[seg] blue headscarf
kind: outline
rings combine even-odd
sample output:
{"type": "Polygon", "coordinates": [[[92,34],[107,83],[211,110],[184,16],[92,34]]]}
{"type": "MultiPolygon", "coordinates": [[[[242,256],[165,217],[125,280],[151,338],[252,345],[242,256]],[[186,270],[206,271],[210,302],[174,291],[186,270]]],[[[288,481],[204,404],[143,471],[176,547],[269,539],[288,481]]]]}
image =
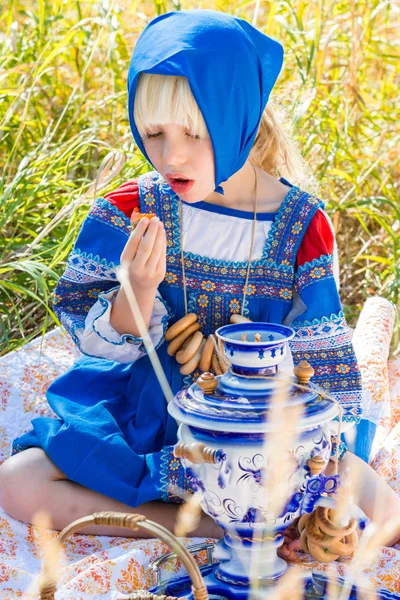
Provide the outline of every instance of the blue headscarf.
{"type": "Polygon", "coordinates": [[[224,194],[221,184],[227,180],[244,165],[254,142],[262,115],[272,89],[282,68],[284,51],[281,44],[261,32],[243,19],[213,10],[194,9],[166,13],[153,19],[143,31],[138,40],[131,60],[128,75],[128,113],[133,137],[147,160],[152,164],[146,153],[133,118],[133,109],[138,77],[141,72],[187,77],[190,88],[206,123],[214,151],[216,192],[224,194]]]}

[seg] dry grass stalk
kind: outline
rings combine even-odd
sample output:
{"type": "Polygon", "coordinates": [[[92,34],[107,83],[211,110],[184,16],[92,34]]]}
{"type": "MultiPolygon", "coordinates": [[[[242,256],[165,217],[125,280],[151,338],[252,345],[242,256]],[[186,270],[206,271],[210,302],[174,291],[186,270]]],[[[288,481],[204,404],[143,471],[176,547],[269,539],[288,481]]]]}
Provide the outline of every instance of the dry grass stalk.
{"type": "Polygon", "coordinates": [[[56,586],[60,578],[61,570],[61,546],[57,538],[49,540],[46,535],[46,530],[52,529],[52,523],[49,513],[45,511],[39,511],[33,517],[32,522],[33,526],[37,528],[37,547],[41,550],[43,555],[41,572],[38,577],[26,592],[24,596],[25,600],[36,598],[39,590],[44,589],[48,586],[56,586]]]}
{"type": "Polygon", "coordinates": [[[77,206],[84,203],[89,198],[96,199],[98,192],[109,184],[111,180],[115,178],[121,170],[125,162],[125,155],[119,151],[113,150],[108,153],[101,163],[95,181],[89,187],[84,194],[68,204],[62,206],[58,213],[52,219],[40,232],[19,256],[20,258],[31,253],[34,248],[62,221],[68,216],[72,215],[77,206]],[[117,163],[111,168],[113,162],[117,163]]]}
{"type": "Polygon", "coordinates": [[[324,573],[327,579],[326,594],[327,600],[339,600],[340,588],[338,580],[336,571],[332,563],[327,563],[327,571],[324,573]]]}
{"type": "MultiPolygon", "coordinates": [[[[345,580],[344,586],[339,581],[339,576],[335,569],[334,564],[332,563],[326,565],[328,570],[323,574],[327,577],[327,582],[325,594],[326,600],[343,600],[348,597],[351,590],[352,584],[348,585],[345,580]]],[[[371,586],[365,574],[360,573],[357,582],[357,586],[363,586],[358,588],[357,593],[357,597],[361,600],[377,600],[377,596],[375,591],[371,586]]]]}
{"type": "Polygon", "coordinates": [[[357,598],[360,600],[378,600],[378,596],[377,591],[373,587],[365,573],[360,573],[357,582],[357,598]]]}
{"type": "MultiPolygon", "coordinates": [[[[374,590],[370,587],[369,583],[363,572],[364,568],[371,564],[376,558],[380,547],[386,545],[393,537],[396,528],[400,539],[400,516],[396,516],[383,525],[378,527],[373,521],[367,525],[365,529],[361,534],[353,559],[347,563],[345,581],[346,585],[341,594],[340,600],[346,600],[350,591],[352,583],[364,589],[364,594],[371,598],[375,598],[376,594],[374,590]]],[[[359,506],[363,488],[362,483],[360,479],[361,475],[358,469],[346,470],[341,485],[337,492],[338,510],[341,511],[342,493],[342,488],[347,486],[347,491],[343,494],[348,496],[348,504],[353,503],[359,506]]],[[[375,495],[374,502],[373,515],[384,514],[385,508],[381,495],[375,495]]],[[[367,491],[371,495],[375,493],[373,489],[367,491]]]]}
{"type": "Polygon", "coordinates": [[[304,569],[298,566],[291,566],[285,574],[281,578],[273,589],[268,595],[268,600],[303,600],[303,595],[304,581],[306,573],[304,569]]]}
{"type": "Polygon", "coordinates": [[[176,522],[174,533],[177,537],[184,537],[195,530],[199,525],[201,519],[202,511],[198,497],[193,494],[181,505],[177,513],[176,522]]]}
{"type": "Polygon", "coordinates": [[[353,502],[352,485],[351,480],[350,469],[347,468],[344,475],[340,480],[340,484],[335,494],[336,505],[335,510],[330,513],[333,522],[338,525],[347,524],[350,518],[349,507],[353,502]]]}
{"type": "MultiPolygon", "coordinates": [[[[295,478],[290,476],[295,472],[297,465],[293,459],[292,450],[296,443],[298,436],[297,428],[303,413],[303,408],[302,404],[288,407],[290,390],[287,377],[275,377],[276,386],[270,402],[270,409],[268,417],[268,425],[273,431],[264,436],[262,455],[270,460],[262,483],[265,501],[264,505],[268,507],[268,512],[276,518],[280,515],[285,505],[292,494],[296,485],[295,478]]],[[[256,592],[259,588],[260,558],[259,553],[255,553],[251,565],[250,571],[251,589],[252,593],[256,592]]],[[[290,579],[293,570],[287,573],[290,579]]]]}
{"type": "Polygon", "coordinates": [[[356,584],[362,591],[363,596],[369,600],[376,600],[377,596],[369,581],[363,572],[363,569],[376,559],[377,553],[380,546],[384,545],[393,535],[393,530],[397,528],[400,536],[400,516],[396,516],[390,520],[382,527],[378,527],[373,523],[368,524],[361,537],[353,559],[347,566],[344,584],[340,595],[339,600],[348,600],[351,590],[353,584],[356,584]]]}
{"type": "Polygon", "coordinates": [[[268,425],[272,431],[264,436],[263,455],[269,457],[269,463],[263,483],[265,498],[270,513],[278,517],[294,489],[295,482],[289,484],[288,480],[298,466],[293,457],[293,448],[296,444],[298,437],[298,427],[304,410],[302,404],[289,406],[290,390],[286,378],[277,377],[275,390],[271,398],[268,425]]]}
{"type": "Polygon", "coordinates": [[[117,272],[118,279],[125,292],[131,310],[133,314],[145,347],[161,388],[168,403],[173,399],[173,394],[169,383],[149,335],[149,332],[145,324],[131,284],[129,280],[128,271],[128,263],[123,262],[117,272]]]}

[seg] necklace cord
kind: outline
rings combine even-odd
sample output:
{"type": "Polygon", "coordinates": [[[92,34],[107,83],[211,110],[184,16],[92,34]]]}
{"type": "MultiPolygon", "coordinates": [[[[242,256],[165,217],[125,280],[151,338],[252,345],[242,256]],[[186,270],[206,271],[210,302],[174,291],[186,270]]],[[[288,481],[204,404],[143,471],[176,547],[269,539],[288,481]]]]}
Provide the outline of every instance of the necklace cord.
{"type": "Polygon", "coordinates": [[[247,292],[247,290],[250,273],[251,265],[251,261],[253,248],[255,233],[255,228],[257,212],[257,174],[253,162],[249,159],[254,171],[255,177],[255,192],[254,209],[254,213],[252,225],[251,241],[250,246],[248,263],[245,283],[243,297],[241,312],[242,317],[244,314],[245,303],[247,292]]]}
{"type": "Polygon", "coordinates": [[[183,217],[182,199],[180,198],[179,216],[180,222],[179,221],[180,242],[181,258],[182,276],[184,296],[185,310],[185,315],[189,314],[188,313],[187,290],[186,285],[185,268],[184,264],[183,241],[182,227],[183,217]]]}

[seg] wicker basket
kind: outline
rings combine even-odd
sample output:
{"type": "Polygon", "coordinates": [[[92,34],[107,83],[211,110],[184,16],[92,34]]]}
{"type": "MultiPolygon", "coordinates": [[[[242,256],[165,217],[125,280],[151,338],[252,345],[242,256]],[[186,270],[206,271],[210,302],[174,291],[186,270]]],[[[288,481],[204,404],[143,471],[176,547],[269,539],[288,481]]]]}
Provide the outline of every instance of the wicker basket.
{"type": "MultiPolygon", "coordinates": [[[[183,544],[167,528],[147,519],[142,515],[125,513],[109,512],[100,512],[73,522],[62,531],[57,541],[62,544],[67,537],[80,530],[91,525],[98,525],[128,528],[134,530],[142,529],[153,534],[167,544],[180,559],[187,570],[192,582],[192,591],[194,600],[208,600],[209,596],[198,566],[193,557],[183,544]]],[[[57,584],[46,572],[46,564],[43,565],[39,586],[39,600],[54,600],[57,584]]],[[[128,598],[138,600],[179,600],[165,595],[157,595],[147,591],[141,590],[133,592],[128,598]]]]}

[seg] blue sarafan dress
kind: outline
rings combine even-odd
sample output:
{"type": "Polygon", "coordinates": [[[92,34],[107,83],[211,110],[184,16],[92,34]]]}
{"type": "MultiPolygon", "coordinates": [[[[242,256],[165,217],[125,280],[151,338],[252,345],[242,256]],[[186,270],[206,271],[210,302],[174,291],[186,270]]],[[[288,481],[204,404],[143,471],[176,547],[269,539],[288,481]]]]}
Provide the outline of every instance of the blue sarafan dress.
{"type": "MultiPolygon", "coordinates": [[[[83,353],[71,369],[52,383],[47,392],[48,402],[59,418],[40,417],[32,421],[33,429],[15,440],[14,452],[40,446],[69,479],[132,506],[156,499],[171,501],[187,487],[180,462],[173,457],[172,449],[177,437],[177,423],[168,415],[167,404],[141,339],[112,332],[106,318],[119,285],[116,275],[121,253],[130,235],[130,219],[107,199],[97,198],[83,225],[55,293],[55,310],[83,353]],[[98,356],[89,348],[92,337],[97,338],[98,356]],[[102,344],[113,350],[108,353],[102,350],[102,344]]],[[[289,347],[295,364],[304,359],[310,362],[315,370],[314,380],[337,399],[343,407],[343,418],[346,423],[359,423],[361,414],[361,380],[347,325],[343,315],[334,274],[333,254],[321,256],[296,268],[296,255],[312,218],[324,207],[322,201],[282,179],[289,190],[276,214],[258,214],[255,245],[244,313],[250,320],[289,324],[297,332],[289,347]]],[[[189,312],[196,312],[203,332],[206,336],[228,322],[231,314],[240,312],[246,273],[252,214],[198,202],[194,206],[184,203],[183,235],[189,312]],[[214,232],[214,243],[207,234],[191,236],[201,218],[214,232]],[[249,234],[245,242],[238,243],[237,232],[242,226],[249,234]],[[238,260],[226,259],[233,252],[238,260]],[[219,259],[213,258],[217,246],[219,259]]],[[[185,314],[180,253],[179,198],[155,170],[138,177],[140,212],[157,214],[164,224],[167,237],[167,273],[158,290],[149,333],[159,330],[153,341],[173,394],[199,377],[199,370],[188,376],[182,376],[175,358],[168,355],[164,335],[166,329],[185,314]]]]}

